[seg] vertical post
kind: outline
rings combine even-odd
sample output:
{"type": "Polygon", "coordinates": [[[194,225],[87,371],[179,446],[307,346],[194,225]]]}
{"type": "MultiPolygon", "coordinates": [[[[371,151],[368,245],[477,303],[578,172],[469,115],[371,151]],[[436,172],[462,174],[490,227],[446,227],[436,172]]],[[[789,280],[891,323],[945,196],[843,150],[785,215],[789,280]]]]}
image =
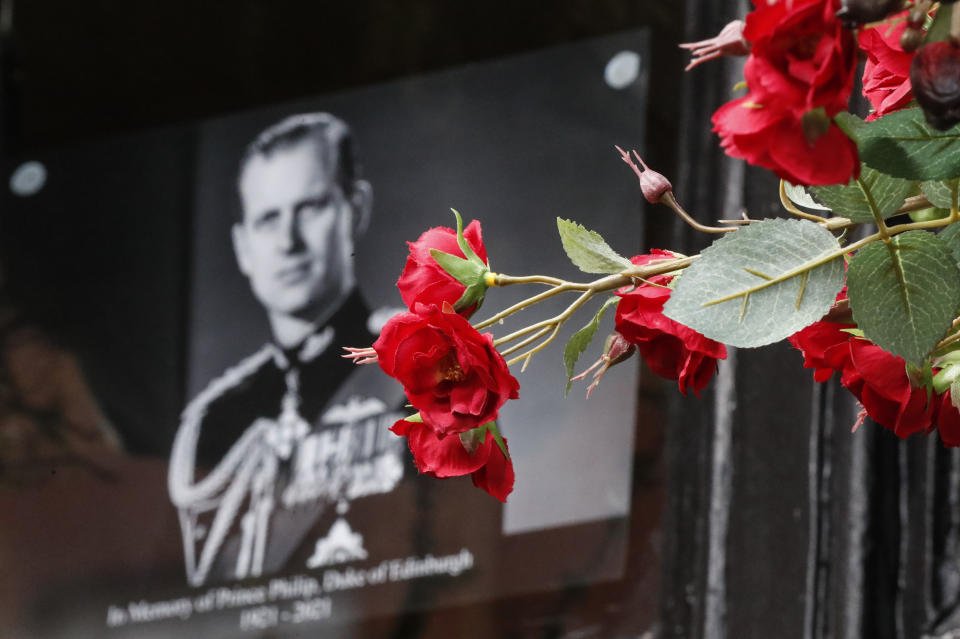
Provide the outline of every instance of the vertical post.
{"type": "Polygon", "coordinates": [[[0,0],[0,148],[9,155],[11,148],[17,146],[18,138],[16,124],[16,101],[17,93],[15,89],[16,67],[16,50],[14,44],[14,0],[0,0]]]}

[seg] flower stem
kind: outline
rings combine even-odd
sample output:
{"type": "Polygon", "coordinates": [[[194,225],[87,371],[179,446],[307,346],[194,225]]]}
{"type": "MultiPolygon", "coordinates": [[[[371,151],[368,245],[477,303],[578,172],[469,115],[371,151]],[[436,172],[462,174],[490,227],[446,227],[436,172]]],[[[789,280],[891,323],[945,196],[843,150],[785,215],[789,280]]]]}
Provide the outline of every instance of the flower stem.
{"type": "Polygon", "coordinates": [[[494,340],[494,345],[496,346],[510,342],[531,332],[539,330],[545,327],[549,328],[561,325],[572,313],[595,294],[595,291],[588,290],[583,293],[561,313],[551,318],[543,320],[518,330],[506,336],[494,340]]]}
{"type": "MultiPolygon", "coordinates": [[[[571,283],[561,279],[553,277],[537,275],[525,276],[512,276],[501,274],[496,274],[493,286],[503,287],[516,284],[533,284],[537,283],[546,284],[554,286],[558,286],[571,283]]],[[[585,288],[590,285],[579,285],[585,288]]]]}
{"type": "Polygon", "coordinates": [[[510,354],[525,347],[550,332],[551,328],[550,326],[546,326],[533,335],[507,349],[501,351],[501,355],[505,357],[510,354]]]}
{"type": "Polygon", "coordinates": [[[487,319],[474,325],[477,330],[481,330],[504,319],[509,316],[523,309],[547,299],[561,293],[574,290],[583,290],[590,285],[581,285],[569,282],[565,282],[515,304],[487,319]]]}
{"type": "Polygon", "coordinates": [[[789,212],[796,216],[816,222],[820,224],[825,224],[828,220],[822,217],[804,212],[794,205],[792,201],[788,197],[785,190],[786,182],[781,178],[779,190],[779,194],[782,206],[789,212]]]}
{"type": "Polygon", "coordinates": [[[669,191],[664,193],[660,201],[671,208],[690,226],[696,230],[707,233],[718,234],[737,231],[737,227],[723,227],[707,226],[698,222],[683,209],[672,193],[669,191]]]}
{"type": "Polygon", "coordinates": [[[695,260],[697,256],[691,256],[672,259],[656,260],[641,266],[632,266],[619,273],[608,275],[588,283],[578,283],[542,276],[517,277],[500,274],[496,276],[498,282],[503,281],[507,285],[517,283],[545,283],[549,280],[555,280],[555,284],[549,289],[519,302],[474,325],[478,331],[495,324],[521,310],[562,293],[573,291],[591,292],[593,294],[630,285],[654,276],[686,268],[695,260]]]}

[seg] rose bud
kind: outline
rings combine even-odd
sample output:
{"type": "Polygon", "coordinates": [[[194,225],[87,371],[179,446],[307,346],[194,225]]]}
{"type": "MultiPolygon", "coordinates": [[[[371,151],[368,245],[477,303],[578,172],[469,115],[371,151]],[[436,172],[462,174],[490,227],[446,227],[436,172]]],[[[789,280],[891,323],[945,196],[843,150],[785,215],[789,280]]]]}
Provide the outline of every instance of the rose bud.
{"type": "Polygon", "coordinates": [[[923,44],[924,32],[920,29],[908,26],[903,32],[900,38],[900,45],[904,52],[911,53],[915,51],[923,44]]]}
{"type": "Polygon", "coordinates": [[[518,398],[519,383],[510,373],[506,362],[494,346],[491,333],[480,334],[463,316],[455,313],[448,303],[443,310],[435,306],[416,303],[412,313],[399,313],[387,322],[373,346],[379,365],[384,372],[402,383],[409,402],[420,412],[424,421],[442,436],[455,434],[476,428],[496,419],[499,410],[507,400],[518,398]]]}
{"type": "Polygon", "coordinates": [[[619,151],[624,162],[629,165],[639,179],[642,193],[649,203],[657,203],[661,201],[665,195],[672,192],[672,185],[666,177],[659,173],[649,168],[634,149],[633,155],[643,168],[642,171],[635,163],[628,153],[618,146],[614,147],[619,151]]]}
{"type": "Polygon", "coordinates": [[[571,382],[583,379],[591,372],[596,370],[593,376],[593,381],[588,387],[586,396],[589,398],[594,389],[598,386],[601,380],[609,368],[630,358],[636,351],[636,346],[617,332],[607,337],[601,358],[580,374],[571,378],[571,382]]]}
{"type": "Polygon", "coordinates": [[[923,109],[928,123],[938,130],[947,130],[960,121],[960,47],[948,41],[940,41],[926,44],[915,55],[911,65],[910,78],[915,98],[923,109]]]}
{"type": "Polygon", "coordinates": [[[858,25],[881,20],[890,14],[903,8],[903,0],[843,0],[841,9],[836,12],[836,16],[840,19],[844,27],[851,29],[858,25]]]}
{"type": "Polygon", "coordinates": [[[435,227],[426,231],[414,242],[408,242],[409,254],[397,285],[404,302],[411,311],[417,303],[430,304],[442,307],[445,302],[455,306],[456,310],[468,318],[482,303],[486,289],[486,276],[489,270],[486,249],[483,242],[480,224],[476,219],[463,229],[461,216],[454,210],[458,228],[435,227]]]}

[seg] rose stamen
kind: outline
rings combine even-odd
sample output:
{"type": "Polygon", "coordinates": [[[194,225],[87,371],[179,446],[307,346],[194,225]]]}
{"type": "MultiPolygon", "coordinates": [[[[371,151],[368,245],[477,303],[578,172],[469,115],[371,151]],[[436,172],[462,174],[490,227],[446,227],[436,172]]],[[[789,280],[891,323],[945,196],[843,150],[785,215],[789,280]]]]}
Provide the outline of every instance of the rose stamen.
{"type": "Polygon", "coordinates": [[[438,363],[437,378],[438,382],[460,382],[466,379],[466,375],[456,358],[451,354],[449,354],[438,363]]]}

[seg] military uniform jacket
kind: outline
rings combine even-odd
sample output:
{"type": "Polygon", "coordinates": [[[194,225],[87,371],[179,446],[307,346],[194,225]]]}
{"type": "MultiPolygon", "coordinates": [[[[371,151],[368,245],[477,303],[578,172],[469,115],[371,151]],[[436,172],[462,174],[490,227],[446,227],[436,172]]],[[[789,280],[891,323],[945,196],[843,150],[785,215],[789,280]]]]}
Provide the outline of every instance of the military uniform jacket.
{"type": "MultiPolygon", "coordinates": [[[[246,578],[365,565],[412,556],[453,554],[466,548],[478,559],[493,554],[499,537],[501,505],[463,478],[442,481],[418,475],[404,440],[388,431],[395,421],[409,414],[401,386],[374,365],[358,366],[341,357],[341,346],[368,346],[376,339],[366,327],[368,312],[355,292],[327,324],[296,348],[287,350],[268,344],[214,381],[186,407],[174,444],[169,473],[170,496],[179,513],[188,581],[195,586],[246,578]]],[[[469,592],[493,578],[492,572],[484,579],[470,578],[469,592]]]]}

